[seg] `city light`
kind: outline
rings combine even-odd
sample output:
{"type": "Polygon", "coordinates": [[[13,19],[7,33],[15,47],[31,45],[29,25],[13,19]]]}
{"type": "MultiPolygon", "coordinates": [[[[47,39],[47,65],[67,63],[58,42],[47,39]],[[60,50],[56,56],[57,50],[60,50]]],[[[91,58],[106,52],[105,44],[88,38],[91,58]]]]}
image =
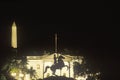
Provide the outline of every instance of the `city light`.
{"type": "Polygon", "coordinates": [[[11,76],[15,77],[16,75],[16,73],[11,73],[11,76]]]}

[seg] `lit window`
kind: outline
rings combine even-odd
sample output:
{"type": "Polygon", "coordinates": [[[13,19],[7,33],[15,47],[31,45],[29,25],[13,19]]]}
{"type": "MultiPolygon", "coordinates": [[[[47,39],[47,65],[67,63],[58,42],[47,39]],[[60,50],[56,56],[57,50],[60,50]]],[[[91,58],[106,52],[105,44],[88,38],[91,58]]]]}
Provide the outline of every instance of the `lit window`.
{"type": "Polygon", "coordinates": [[[38,63],[37,65],[37,69],[40,69],[40,65],[38,63]]]}

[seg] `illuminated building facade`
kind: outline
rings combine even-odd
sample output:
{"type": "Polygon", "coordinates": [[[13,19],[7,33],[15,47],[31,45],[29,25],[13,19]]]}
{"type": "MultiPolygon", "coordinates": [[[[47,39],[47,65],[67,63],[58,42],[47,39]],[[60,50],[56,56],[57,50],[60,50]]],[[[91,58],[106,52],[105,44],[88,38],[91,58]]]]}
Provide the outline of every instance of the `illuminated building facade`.
{"type": "MultiPolygon", "coordinates": [[[[46,65],[47,66],[52,66],[54,63],[54,59],[53,58],[54,54],[48,55],[50,54],[46,55],[48,54],[41,56],[27,56],[28,64],[27,66],[29,70],[31,67],[36,71],[36,76],[37,78],[41,78],[41,79],[45,78],[49,76],[53,76],[52,73],[52,72],[49,67],[49,69],[48,69],[46,73],[44,73],[46,65]]],[[[69,69],[66,68],[68,67],[63,67],[60,72],[60,69],[57,69],[55,74],[59,76],[64,76],[74,78],[73,66],[73,62],[76,60],[80,62],[81,64],[82,60],[83,57],[79,56],[79,60],[74,58],[78,57],[77,56],[63,55],[65,57],[64,61],[65,65],[69,66],[69,69]]]]}

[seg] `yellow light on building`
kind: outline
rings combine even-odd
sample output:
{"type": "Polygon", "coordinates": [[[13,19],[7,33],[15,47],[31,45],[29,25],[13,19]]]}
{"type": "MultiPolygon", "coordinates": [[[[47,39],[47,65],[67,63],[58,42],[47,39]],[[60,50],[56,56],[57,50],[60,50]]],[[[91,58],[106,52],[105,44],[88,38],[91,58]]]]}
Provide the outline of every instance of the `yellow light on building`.
{"type": "Polygon", "coordinates": [[[11,45],[13,48],[17,48],[17,28],[15,22],[13,22],[12,27],[12,36],[11,45]]]}

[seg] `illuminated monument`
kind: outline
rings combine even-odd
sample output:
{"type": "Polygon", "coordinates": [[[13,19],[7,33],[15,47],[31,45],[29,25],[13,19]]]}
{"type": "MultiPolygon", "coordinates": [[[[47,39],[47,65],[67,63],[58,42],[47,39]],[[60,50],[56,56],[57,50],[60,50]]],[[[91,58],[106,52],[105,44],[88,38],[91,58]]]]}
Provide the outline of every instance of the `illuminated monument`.
{"type": "Polygon", "coordinates": [[[15,22],[13,22],[12,27],[12,36],[11,45],[13,48],[17,48],[17,28],[15,22]]]}
{"type": "MultiPolygon", "coordinates": [[[[24,80],[31,80],[31,78],[35,80],[42,79],[46,78],[50,76],[63,76],[71,78],[75,78],[77,80],[86,80],[88,76],[88,75],[92,75],[90,74],[86,74],[83,76],[77,76],[76,78],[74,67],[74,62],[78,62],[79,64],[83,64],[84,60],[83,62],[84,58],[81,56],[73,56],[64,54],[64,53],[62,54],[57,51],[57,34],[55,34],[55,53],[51,54],[45,54],[41,56],[26,56],[27,60],[27,67],[29,70],[32,69],[35,71],[34,74],[34,76],[31,76],[30,73],[22,74],[22,78],[24,75],[24,79],[21,79],[24,80]]],[[[17,50],[17,28],[15,22],[13,22],[12,27],[12,34],[11,34],[12,36],[11,45],[13,49],[17,50]]],[[[16,78],[17,80],[22,80],[18,78],[20,77],[18,77],[16,78]]],[[[14,77],[16,77],[15,75],[14,77]]]]}

